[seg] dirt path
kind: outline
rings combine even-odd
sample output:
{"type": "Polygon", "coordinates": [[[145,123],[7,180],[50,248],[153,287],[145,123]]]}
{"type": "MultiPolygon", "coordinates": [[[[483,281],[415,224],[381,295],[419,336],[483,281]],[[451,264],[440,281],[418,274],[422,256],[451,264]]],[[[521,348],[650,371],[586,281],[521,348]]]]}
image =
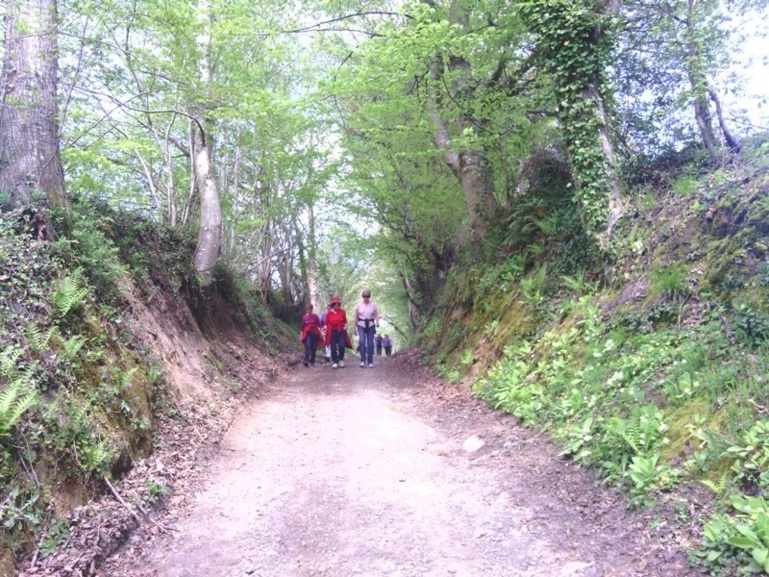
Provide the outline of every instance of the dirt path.
{"type": "Polygon", "coordinates": [[[282,378],[247,408],[232,425],[201,489],[183,511],[172,512],[173,534],[148,543],[139,538],[99,573],[105,576],[223,577],[364,576],[434,577],[441,576],[480,577],[694,576],[672,544],[649,539],[645,523],[626,512],[620,499],[574,465],[558,459],[551,447],[537,436],[516,426],[515,419],[490,411],[485,405],[433,382],[425,382],[416,367],[392,357],[372,369],[361,369],[351,361],[346,369],[300,368],[282,378]]]}

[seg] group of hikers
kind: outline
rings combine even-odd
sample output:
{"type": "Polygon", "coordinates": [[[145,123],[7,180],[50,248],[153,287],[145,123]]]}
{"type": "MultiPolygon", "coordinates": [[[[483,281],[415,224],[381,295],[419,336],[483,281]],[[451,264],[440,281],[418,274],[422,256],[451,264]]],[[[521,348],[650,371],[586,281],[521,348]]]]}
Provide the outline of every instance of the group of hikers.
{"type": "MultiPolygon", "coordinates": [[[[341,302],[338,296],[332,296],[325,312],[319,315],[314,312],[312,304],[308,304],[301,322],[300,338],[304,345],[303,366],[315,366],[316,352],[322,341],[325,349],[325,361],[335,368],[345,367],[344,359],[346,348],[354,349],[348,331],[348,321],[346,312],[341,306],[341,302]]],[[[386,356],[390,356],[392,352],[392,341],[388,334],[380,335],[376,334],[376,330],[379,326],[379,315],[377,307],[371,300],[371,293],[369,289],[364,289],[361,294],[361,301],[356,304],[352,317],[358,340],[358,348],[361,368],[374,366],[374,355],[381,356],[383,349],[386,356]]]]}

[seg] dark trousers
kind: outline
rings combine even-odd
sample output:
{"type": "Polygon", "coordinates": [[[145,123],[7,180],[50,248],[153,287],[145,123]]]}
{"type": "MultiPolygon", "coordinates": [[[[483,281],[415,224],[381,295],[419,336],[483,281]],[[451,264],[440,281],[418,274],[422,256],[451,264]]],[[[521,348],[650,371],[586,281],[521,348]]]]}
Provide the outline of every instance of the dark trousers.
{"type": "Polygon", "coordinates": [[[376,346],[376,354],[377,356],[381,356],[382,354],[382,345],[381,343],[377,343],[376,346]]]}
{"type": "Polygon", "coordinates": [[[366,363],[373,364],[374,344],[374,335],[375,327],[372,325],[367,328],[359,326],[357,328],[359,337],[360,359],[362,363],[366,363]]]}
{"type": "Polygon", "coordinates": [[[344,330],[332,330],[330,342],[331,350],[331,359],[334,364],[344,359],[345,349],[345,345],[344,330]]]}
{"type": "Polygon", "coordinates": [[[307,333],[305,337],[304,343],[305,347],[304,356],[304,363],[312,363],[314,364],[315,360],[318,340],[318,335],[311,333],[307,333]]]}

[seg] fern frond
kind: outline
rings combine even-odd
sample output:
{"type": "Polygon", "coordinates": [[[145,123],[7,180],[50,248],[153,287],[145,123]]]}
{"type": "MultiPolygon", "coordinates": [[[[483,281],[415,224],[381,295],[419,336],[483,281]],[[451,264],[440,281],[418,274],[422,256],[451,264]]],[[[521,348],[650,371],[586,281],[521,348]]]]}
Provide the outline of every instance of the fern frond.
{"type": "Polygon", "coordinates": [[[561,276],[560,279],[564,286],[580,296],[582,296],[584,292],[586,284],[584,277],[584,272],[580,272],[579,274],[572,277],[565,275],[561,276]]]}
{"type": "Polygon", "coordinates": [[[18,421],[23,413],[33,406],[38,399],[38,392],[28,380],[21,378],[8,383],[0,393],[0,437],[9,433],[12,428],[18,421]]]}
{"type": "Polygon", "coordinates": [[[27,332],[26,330],[30,350],[35,353],[41,353],[48,349],[48,344],[56,329],[55,325],[44,332],[42,326],[40,325],[30,323],[27,327],[27,332]]]}
{"type": "Polygon", "coordinates": [[[716,494],[717,496],[721,497],[725,495],[729,485],[729,479],[728,472],[724,471],[720,477],[717,483],[711,480],[707,479],[701,480],[701,483],[716,494]]]}
{"type": "Polygon", "coordinates": [[[623,425],[619,431],[621,436],[635,454],[642,454],[641,445],[641,437],[642,435],[640,423],[636,418],[623,421],[623,425]]]}
{"type": "Polygon", "coordinates": [[[65,277],[57,282],[54,289],[49,298],[52,306],[56,314],[61,317],[65,317],[70,311],[80,305],[89,292],[84,279],[82,269],[78,268],[72,274],[65,277]]]}
{"type": "Polygon", "coordinates": [[[9,380],[13,380],[18,374],[16,363],[22,353],[22,349],[17,346],[10,346],[0,351],[0,376],[2,376],[9,380]]]}
{"type": "Polygon", "coordinates": [[[74,359],[77,354],[87,341],[87,339],[81,335],[74,335],[68,339],[63,342],[63,346],[65,358],[70,359],[74,359]]]}
{"type": "Polygon", "coordinates": [[[118,371],[115,375],[115,379],[117,386],[121,389],[125,388],[130,382],[133,376],[138,369],[138,367],[133,367],[124,371],[118,371]]]}

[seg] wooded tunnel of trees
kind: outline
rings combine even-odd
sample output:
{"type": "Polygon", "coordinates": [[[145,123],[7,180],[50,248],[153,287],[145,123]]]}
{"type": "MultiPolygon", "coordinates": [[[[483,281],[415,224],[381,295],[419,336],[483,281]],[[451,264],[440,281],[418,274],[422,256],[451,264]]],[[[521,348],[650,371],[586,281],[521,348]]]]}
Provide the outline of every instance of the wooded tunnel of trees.
{"type": "MultiPolygon", "coordinates": [[[[4,37],[0,50],[0,485],[0,522],[16,536],[0,540],[0,560],[35,556],[56,524],[42,480],[78,478],[99,492],[130,469],[131,458],[151,453],[153,416],[179,415],[161,394],[162,371],[124,342],[125,280],[148,302],[167,292],[210,306],[213,290],[244,289],[262,316],[246,333],[269,348],[276,318],[295,326],[307,302],[322,310],[333,294],[351,306],[367,286],[399,348],[418,343],[440,375],[558,439],[567,455],[628,491],[635,504],[688,478],[708,484],[734,516],[763,510],[744,531],[717,519],[703,532],[712,540],[703,558],[714,567],[725,559],[769,573],[769,506],[755,501],[769,486],[769,396],[763,378],[769,365],[769,159],[767,101],[769,2],[761,0],[0,0],[4,37]],[[146,396],[135,402],[125,394],[145,387],[146,396]]],[[[191,332],[206,323],[197,318],[186,323],[191,332]]]]}
{"type": "Polygon", "coordinates": [[[605,255],[611,254],[611,232],[621,215],[628,183],[643,178],[651,162],[683,149],[700,155],[702,163],[717,163],[740,148],[740,139],[758,128],[749,113],[766,95],[750,93],[758,68],[746,68],[759,44],[765,1],[509,1],[235,2],[5,0],[0,143],[0,188],[4,207],[45,198],[50,206],[66,208],[69,198],[102,201],[183,230],[196,238],[194,263],[202,278],[210,279],[217,264],[226,265],[277,305],[289,308],[345,291],[358,267],[372,267],[390,301],[390,320],[402,335],[409,335],[462,255],[509,253],[516,231],[508,229],[510,218],[522,204],[551,203],[566,185],[584,240],[605,255]]]}

